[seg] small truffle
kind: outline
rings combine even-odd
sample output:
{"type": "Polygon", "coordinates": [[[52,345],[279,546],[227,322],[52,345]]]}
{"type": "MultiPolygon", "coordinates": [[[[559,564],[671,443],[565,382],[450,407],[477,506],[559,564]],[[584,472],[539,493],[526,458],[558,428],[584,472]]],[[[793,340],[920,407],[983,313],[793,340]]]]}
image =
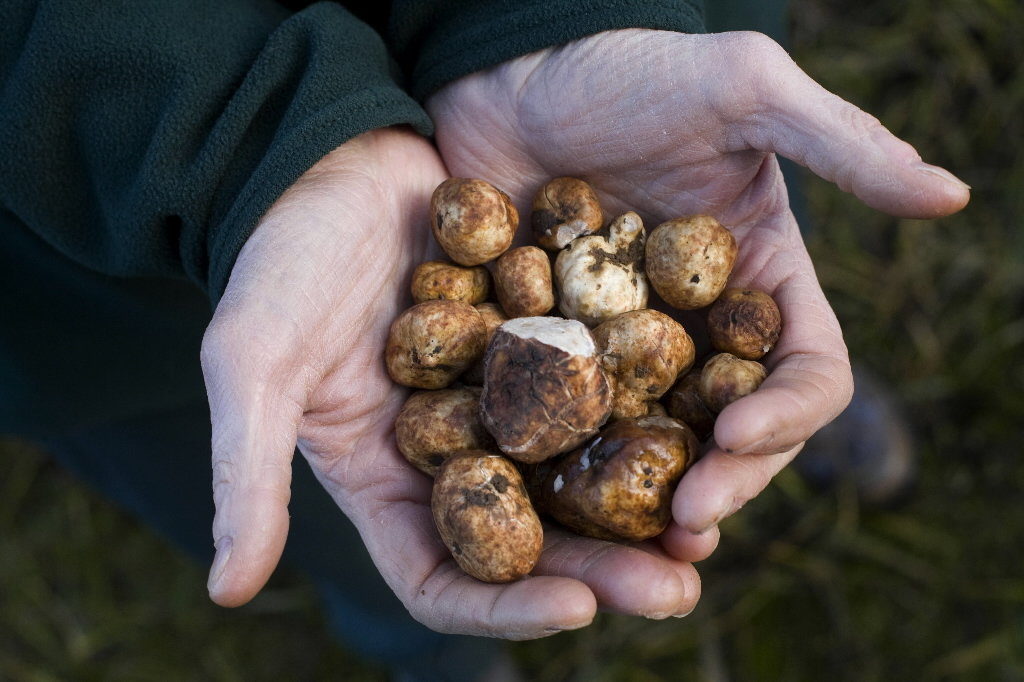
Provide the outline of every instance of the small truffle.
{"type": "Polygon", "coordinates": [[[533,202],[531,217],[531,225],[538,243],[546,250],[557,251],[565,247],[573,240],[581,236],[595,233],[601,229],[603,222],[603,216],[597,196],[589,184],[579,179],[568,177],[560,177],[550,181],[539,190],[533,202]]]}
{"type": "Polygon", "coordinates": [[[716,350],[729,353],[746,360],[758,360],[771,350],[777,342],[781,332],[781,314],[774,300],[766,293],[758,290],[729,288],[723,292],[708,311],[708,333],[712,344],[716,350]]]}
{"type": "Polygon", "coordinates": [[[510,247],[518,224],[518,213],[508,196],[487,182],[475,179],[449,178],[436,188],[431,199],[432,228],[437,241],[452,260],[464,266],[475,266],[494,260],[510,247]]]}
{"type": "Polygon", "coordinates": [[[738,248],[732,233],[710,216],[699,215],[667,221],[656,227],[646,242],[646,271],[652,287],[669,305],[681,309],[697,309],[711,304],[725,287],[734,264],[738,248]]]}
{"type": "Polygon", "coordinates": [[[402,313],[391,325],[385,352],[385,359],[388,372],[393,381],[408,387],[431,389],[443,388],[451,383],[466,369],[483,355],[485,349],[486,329],[479,313],[470,305],[456,301],[430,300],[413,306],[402,313]]]}
{"type": "Polygon", "coordinates": [[[542,316],[554,308],[554,296],[550,261],[547,254],[542,250],[533,246],[523,246],[506,251],[496,262],[494,268],[494,278],[497,298],[503,310],[510,318],[542,316]]]}
{"type": "Polygon", "coordinates": [[[721,412],[729,404],[755,391],[767,377],[766,369],[758,362],[740,359],[729,353],[720,353],[710,358],[702,369],[699,387],[700,398],[709,409],[716,413],[721,412]]]}
{"type": "Polygon", "coordinates": [[[395,423],[396,442],[399,449],[409,462],[428,475],[433,476],[440,464],[454,453],[463,450],[495,450],[494,440],[479,421],[479,401],[481,390],[478,386],[427,391],[417,391],[409,397],[399,413],[395,423]]]}
{"type": "Polygon", "coordinates": [[[480,266],[469,268],[439,261],[428,261],[418,266],[413,273],[411,291],[414,302],[419,303],[429,300],[453,300],[475,305],[486,300],[490,290],[490,275],[485,267],[480,266]]]}

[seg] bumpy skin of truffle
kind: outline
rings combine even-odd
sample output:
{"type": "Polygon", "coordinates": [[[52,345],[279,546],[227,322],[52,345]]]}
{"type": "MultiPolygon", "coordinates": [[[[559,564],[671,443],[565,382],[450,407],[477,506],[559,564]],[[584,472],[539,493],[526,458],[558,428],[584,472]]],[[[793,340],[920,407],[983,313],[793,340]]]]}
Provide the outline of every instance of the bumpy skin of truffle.
{"type": "Polygon", "coordinates": [[[436,389],[446,387],[467,368],[482,357],[485,349],[486,329],[479,313],[470,305],[456,301],[434,300],[417,304],[405,311],[392,323],[385,351],[385,359],[388,372],[394,382],[414,388],[436,389]]]}
{"type": "Polygon", "coordinates": [[[755,391],[768,375],[765,369],[759,362],[740,359],[729,353],[721,353],[709,358],[701,373],[699,388],[700,398],[711,411],[716,413],[720,412],[729,404],[755,391]]]}
{"type": "Polygon", "coordinates": [[[729,288],[723,292],[708,311],[707,329],[712,344],[717,350],[730,353],[745,360],[757,360],[764,356],[777,342],[781,332],[781,314],[774,300],[766,292],[750,289],[729,288]]]}
{"type": "MultiPolygon", "coordinates": [[[[484,322],[486,330],[486,336],[485,349],[497,328],[503,323],[509,319],[498,304],[486,302],[474,306],[479,313],[484,322]]],[[[462,383],[472,386],[482,386],[484,379],[484,358],[482,357],[470,366],[459,378],[462,383]]]]}
{"type": "Polygon", "coordinates": [[[518,224],[518,213],[506,194],[484,181],[475,179],[450,178],[436,188],[431,199],[432,228],[436,239],[450,258],[461,265],[474,266],[494,260],[510,247],[518,224]]]}
{"type": "Polygon", "coordinates": [[[671,500],[678,482],[697,455],[699,444],[691,430],[683,423],[667,417],[643,417],[613,422],[588,444],[558,460],[546,477],[541,497],[545,510],[559,522],[580,534],[603,539],[637,541],[656,536],[666,528],[671,517],[671,500]]]}
{"type": "Polygon", "coordinates": [[[603,216],[597,196],[591,186],[584,181],[569,177],[560,177],[550,181],[539,190],[534,199],[531,215],[531,225],[537,242],[545,249],[552,251],[558,251],[580,236],[596,233],[603,226],[603,216]]]}
{"type": "Polygon", "coordinates": [[[593,435],[608,418],[611,410],[611,392],[607,379],[600,367],[592,337],[582,323],[551,317],[511,319],[497,330],[487,350],[483,393],[481,397],[481,420],[505,454],[521,462],[538,462],[571,449],[593,435]],[[561,346],[537,338],[538,330],[553,330],[562,335],[561,346]]]}
{"type": "Polygon", "coordinates": [[[395,422],[396,443],[399,449],[409,462],[428,475],[434,476],[439,465],[454,453],[463,450],[496,450],[494,440],[479,421],[479,401],[481,389],[477,387],[464,387],[429,391],[419,391],[412,394],[403,406],[395,422]]]}
{"type": "Polygon", "coordinates": [[[431,503],[432,511],[440,536],[458,564],[466,573],[480,580],[491,583],[510,582],[528,574],[539,559],[543,543],[543,533],[540,521],[529,500],[521,477],[515,466],[503,457],[482,451],[468,451],[455,454],[443,463],[436,474],[431,503]]]}
{"type": "Polygon", "coordinates": [[[469,268],[439,261],[428,261],[418,266],[413,273],[411,289],[413,299],[416,303],[439,299],[460,301],[474,306],[486,300],[490,290],[490,275],[485,267],[480,266],[469,268]]]}
{"type": "Polygon", "coordinates": [[[612,419],[646,416],[650,405],[668,391],[679,374],[693,364],[695,353],[693,342],[682,325],[663,313],[654,310],[647,309],[627,312],[597,326],[593,331],[601,362],[612,388],[613,398],[612,419]]]}
{"type": "Polygon", "coordinates": [[[701,368],[696,368],[686,373],[674,384],[665,396],[667,404],[667,412],[669,416],[680,420],[687,424],[701,441],[705,440],[714,431],[715,416],[704,403],[699,394],[699,389],[701,377],[701,368]]]}
{"type": "Polygon", "coordinates": [[[681,309],[694,309],[710,305],[725,288],[737,254],[737,244],[732,234],[712,217],[703,214],[668,221],[655,228],[648,239],[646,249],[646,272],[651,284],[659,295],[671,306],[681,309]]]}
{"type": "Polygon", "coordinates": [[[523,246],[506,251],[495,263],[494,274],[496,294],[501,307],[509,317],[530,317],[544,315],[554,307],[554,296],[551,267],[547,254],[542,250],[533,246],[523,246]]]}
{"type": "Polygon", "coordinates": [[[643,264],[645,234],[642,222],[637,214],[630,212],[616,218],[609,227],[608,237],[597,235],[581,237],[571,242],[556,258],[555,277],[559,293],[559,308],[566,317],[579,320],[590,326],[595,326],[624,312],[645,308],[648,300],[648,286],[643,264]]]}

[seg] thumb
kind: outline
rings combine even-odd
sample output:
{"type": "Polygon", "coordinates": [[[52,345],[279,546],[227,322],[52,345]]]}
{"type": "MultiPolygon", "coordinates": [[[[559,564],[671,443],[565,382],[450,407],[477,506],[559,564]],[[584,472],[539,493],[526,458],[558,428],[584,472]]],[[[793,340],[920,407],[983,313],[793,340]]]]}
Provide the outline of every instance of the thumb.
{"type": "Polygon", "coordinates": [[[268,580],[283,552],[289,524],[288,505],[290,496],[291,464],[302,406],[288,398],[272,379],[287,373],[275,370],[275,363],[253,338],[215,316],[203,339],[202,364],[210,405],[212,429],[213,492],[216,511],[212,527],[216,553],[210,572],[208,587],[211,599],[219,605],[231,607],[242,605],[252,599],[268,580]]]}
{"type": "Polygon", "coordinates": [[[744,140],[753,148],[767,152],[775,152],[807,167],[821,177],[854,194],[869,206],[896,216],[915,218],[933,218],[957,212],[968,204],[971,188],[946,170],[923,162],[914,148],[891,133],[874,117],[825,89],[801,70],[778,44],[762,35],[746,33],[744,51],[753,63],[746,72],[756,76],[750,84],[758,103],[757,112],[742,122],[744,140]]]}

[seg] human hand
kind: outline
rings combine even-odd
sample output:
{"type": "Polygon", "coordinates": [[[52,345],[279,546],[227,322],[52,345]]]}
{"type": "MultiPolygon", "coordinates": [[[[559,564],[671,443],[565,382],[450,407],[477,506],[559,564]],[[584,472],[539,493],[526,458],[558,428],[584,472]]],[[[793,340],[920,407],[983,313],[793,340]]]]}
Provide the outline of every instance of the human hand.
{"type": "Polygon", "coordinates": [[[691,564],[668,557],[657,547],[626,548],[550,530],[534,576],[508,585],[487,585],[462,574],[440,541],[430,511],[431,481],[406,462],[395,448],[393,422],[408,392],[392,383],[385,372],[383,351],[390,323],[407,304],[409,278],[415,265],[439,255],[433,246],[427,216],[431,192],[446,176],[442,163],[429,143],[408,131],[387,128],[350,140],[311,169],[275,203],[242,249],[204,340],[202,358],[212,415],[216,555],[208,584],[213,601],[229,607],[245,603],[260,590],[279,560],[287,532],[291,459],[296,445],[332,498],[358,529],[380,573],[416,619],[439,631],[525,639],[583,626],[592,620],[596,607],[660,617],[690,610],[699,596],[699,580],[691,564]]]}
{"type": "Polygon", "coordinates": [[[840,327],[819,286],[792,213],[774,153],[792,158],[875,208],[898,216],[930,218],[954,213],[968,203],[968,187],[943,170],[923,163],[912,147],[888,133],[877,120],[830,93],[806,76],[776,43],[756,32],[693,35],[647,30],[612,31],[528,55],[452,83],[427,100],[442,157],[453,175],[486,178],[509,193],[520,210],[528,209],[533,192],[552,176],[573,175],[591,182],[612,214],[634,209],[651,223],[694,213],[710,213],[731,229],[741,247],[730,285],[758,287],[771,293],[783,311],[783,335],[765,362],[772,373],[757,392],[727,407],[717,419],[712,449],[684,477],[674,499],[674,525],[660,538],[665,549],[678,559],[695,561],[712,552],[717,541],[717,523],[751,499],[794,457],[805,440],[844,409],[852,393],[852,378],[840,327]]]}

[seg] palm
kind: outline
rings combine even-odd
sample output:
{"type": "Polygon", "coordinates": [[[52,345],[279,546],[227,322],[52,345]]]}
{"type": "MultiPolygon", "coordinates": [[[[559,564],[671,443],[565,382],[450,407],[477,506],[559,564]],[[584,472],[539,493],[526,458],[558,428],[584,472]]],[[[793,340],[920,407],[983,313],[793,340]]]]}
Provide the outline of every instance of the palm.
{"type": "MultiPolygon", "coordinates": [[[[459,80],[433,96],[427,106],[437,125],[438,146],[452,174],[487,178],[509,193],[520,209],[526,209],[535,190],[552,176],[573,175],[590,181],[612,214],[634,209],[650,223],[693,213],[711,213],[731,229],[741,248],[731,283],[765,289],[779,302],[784,321],[783,337],[766,361],[772,374],[759,391],[723,410],[715,429],[716,447],[685,477],[675,500],[675,521],[695,532],[710,527],[758,493],[814,431],[833,418],[848,401],[853,386],[840,328],[821,291],[791,212],[773,151],[782,152],[855,193],[872,206],[897,214],[923,217],[954,212],[966,201],[966,191],[939,180],[943,172],[922,163],[912,148],[889,135],[878,122],[814,84],[769,40],[753,34],[685,35],[654,31],[611,31],[558,48],[542,51],[459,80]],[[760,453],[741,458],[732,453],[760,453]]],[[[691,539],[674,528],[664,539],[670,552],[685,557],[691,539]]]]}

